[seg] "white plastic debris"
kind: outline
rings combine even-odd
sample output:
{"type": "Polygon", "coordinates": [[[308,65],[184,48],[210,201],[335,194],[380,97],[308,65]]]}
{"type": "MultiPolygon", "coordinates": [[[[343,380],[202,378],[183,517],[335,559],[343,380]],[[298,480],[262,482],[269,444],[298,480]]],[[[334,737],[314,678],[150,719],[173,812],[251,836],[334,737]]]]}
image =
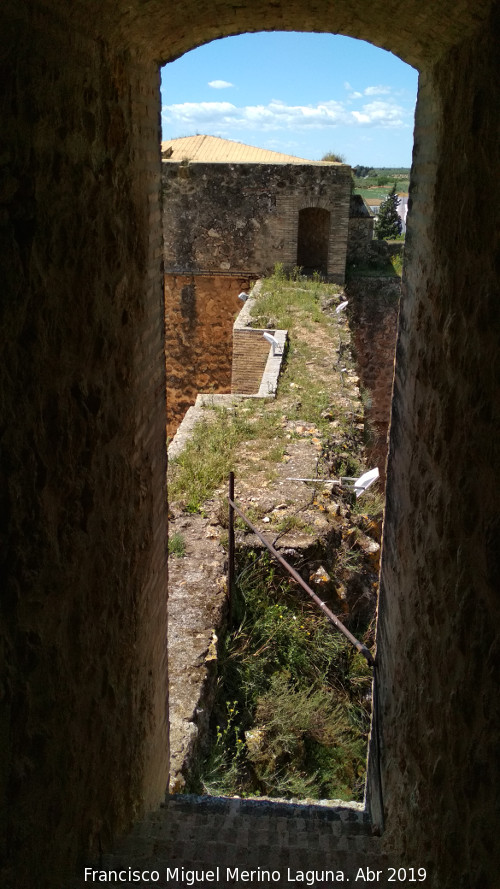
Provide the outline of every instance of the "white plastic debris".
{"type": "Polygon", "coordinates": [[[282,354],[281,351],[280,345],[277,339],[272,335],[267,332],[263,332],[263,337],[272,345],[273,356],[282,354]]]}
{"type": "Polygon", "coordinates": [[[370,470],[365,473],[354,482],[354,491],[356,494],[356,498],[362,495],[379,477],[379,470],[377,467],[370,470]]]}

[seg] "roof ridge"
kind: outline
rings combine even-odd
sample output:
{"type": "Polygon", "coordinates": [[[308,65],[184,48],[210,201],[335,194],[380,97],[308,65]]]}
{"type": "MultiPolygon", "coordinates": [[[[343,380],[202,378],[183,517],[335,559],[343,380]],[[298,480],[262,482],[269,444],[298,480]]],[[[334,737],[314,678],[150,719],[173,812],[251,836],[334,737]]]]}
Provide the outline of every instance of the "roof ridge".
{"type": "Polygon", "coordinates": [[[256,163],[268,163],[325,165],[329,162],[309,159],[270,148],[265,148],[234,140],[207,134],[196,134],[192,136],[185,136],[162,140],[162,152],[169,154],[164,159],[173,162],[183,159],[196,163],[235,163],[239,162],[256,163]],[[181,156],[183,150],[185,154],[181,156]]]}

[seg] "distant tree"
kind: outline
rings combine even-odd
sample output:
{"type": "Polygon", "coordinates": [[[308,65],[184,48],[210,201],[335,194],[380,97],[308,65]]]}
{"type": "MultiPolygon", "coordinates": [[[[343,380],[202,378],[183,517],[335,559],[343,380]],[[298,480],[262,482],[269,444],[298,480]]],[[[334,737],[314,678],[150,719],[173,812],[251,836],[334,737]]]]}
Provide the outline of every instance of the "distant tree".
{"type": "Polygon", "coordinates": [[[335,152],[331,151],[326,153],[321,159],[323,161],[342,163],[345,163],[345,156],[335,152]]]}
{"type": "Polygon", "coordinates": [[[397,237],[401,233],[402,227],[402,223],[397,211],[397,207],[400,202],[396,192],[396,186],[395,184],[384,202],[380,205],[378,218],[374,228],[376,239],[388,239],[397,237]]]}
{"type": "Polygon", "coordinates": [[[358,165],[353,168],[353,173],[356,178],[361,178],[368,177],[373,170],[373,168],[368,166],[358,165]]]}

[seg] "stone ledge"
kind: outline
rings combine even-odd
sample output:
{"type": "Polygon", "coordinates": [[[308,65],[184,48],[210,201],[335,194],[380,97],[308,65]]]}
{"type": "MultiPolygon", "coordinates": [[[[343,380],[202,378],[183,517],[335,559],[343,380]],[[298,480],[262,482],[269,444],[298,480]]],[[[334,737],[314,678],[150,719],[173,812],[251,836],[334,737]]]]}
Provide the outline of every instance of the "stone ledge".
{"type": "Polygon", "coordinates": [[[209,420],[210,414],[206,409],[217,406],[230,408],[235,404],[249,398],[272,398],[276,396],[278,382],[286,349],[288,334],[286,330],[281,330],[258,328],[251,327],[251,311],[263,282],[259,280],[252,289],[250,296],[244,304],[234,324],[233,333],[233,363],[234,361],[234,333],[243,333],[248,330],[251,334],[268,332],[276,338],[280,351],[273,355],[273,347],[270,345],[266,362],[257,391],[251,394],[234,392],[230,394],[218,394],[202,393],[197,396],[195,403],[187,411],[174,437],[168,447],[168,456],[171,460],[180,454],[191,437],[195,426],[200,420],[209,420]]]}

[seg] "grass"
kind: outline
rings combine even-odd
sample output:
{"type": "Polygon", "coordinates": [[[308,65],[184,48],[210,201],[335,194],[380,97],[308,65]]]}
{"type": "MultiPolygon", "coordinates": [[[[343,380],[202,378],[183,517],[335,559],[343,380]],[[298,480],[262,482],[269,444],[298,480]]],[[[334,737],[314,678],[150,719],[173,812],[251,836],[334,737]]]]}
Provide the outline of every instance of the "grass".
{"type": "Polygon", "coordinates": [[[372,261],[365,263],[361,262],[351,263],[347,266],[346,271],[347,278],[370,277],[374,278],[383,277],[401,277],[403,264],[403,257],[400,255],[396,255],[386,260],[381,257],[376,261],[372,261]]]}
{"type": "Polygon", "coordinates": [[[321,298],[327,293],[332,294],[340,292],[341,288],[336,285],[325,285],[322,281],[321,276],[317,274],[310,278],[301,275],[300,269],[296,268],[288,277],[281,263],[277,263],[272,278],[267,279],[253,309],[252,320],[254,326],[287,329],[292,335],[298,327],[310,329],[319,324],[324,326],[328,324],[328,318],[321,310],[321,298]]]}
{"type": "Polygon", "coordinates": [[[308,523],[298,515],[294,514],[289,514],[278,520],[275,525],[275,529],[281,534],[288,533],[292,531],[303,531],[307,533],[314,533],[310,524],[308,523]]]}
{"type": "Polygon", "coordinates": [[[248,405],[236,406],[231,410],[212,406],[208,419],[197,424],[193,435],[179,456],[171,460],[169,470],[169,500],[181,502],[186,512],[193,513],[201,511],[204,504],[227,479],[230,471],[234,468],[237,449],[243,441],[255,439],[271,439],[279,433],[275,418],[269,414],[260,414],[259,405],[254,402],[248,405]]]}
{"type": "Polygon", "coordinates": [[[396,254],[391,259],[391,263],[395,274],[401,277],[403,268],[403,258],[402,254],[396,254]]]}
{"type": "MultiPolygon", "coordinates": [[[[361,799],[364,785],[371,675],[362,656],[326,620],[309,598],[262,553],[245,551],[238,554],[238,577],[233,599],[230,629],[219,650],[219,673],[210,750],[192,769],[186,788],[188,792],[236,795],[266,795],[271,797],[361,799]]],[[[265,281],[254,312],[254,325],[288,328],[290,344],[275,402],[243,401],[230,410],[212,408],[207,421],[199,424],[190,443],[169,468],[170,496],[188,511],[202,511],[207,500],[225,486],[230,468],[246,474],[247,482],[251,472],[272,475],[284,455],[287,441],[308,436],[318,455],[318,474],[325,477],[356,476],[363,470],[363,432],[360,421],[361,402],[346,378],[354,365],[345,315],[335,316],[338,288],[322,282],[319,277],[305,280],[296,269],[291,280],[278,265],[274,277],[265,281]]],[[[345,599],[354,580],[367,570],[357,543],[357,526],[333,548],[325,549],[325,565],[334,586],[329,594],[345,599]]],[[[294,530],[315,533],[301,514],[275,516],[270,524],[279,535],[294,530]]],[[[370,526],[369,511],[377,509],[373,493],[356,519],[360,528],[370,526]]],[[[248,505],[249,519],[259,521],[268,511],[268,506],[248,505]]],[[[220,494],[219,521],[227,526],[227,502],[220,494]]],[[[372,632],[369,624],[350,627],[359,637],[372,632]]],[[[355,510],[354,497],[343,491],[344,508],[355,510]]]]}
{"type": "Polygon", "coordinates": [[[198,423],[191,438],[179,456],[171,460],[169,466],[169,495],[171,502],[179,502],[187,513],[202,512],[203,505],[226,482],[229,472],[235,468],[245,442],[257,440],[261,443],[259,463],[254,468],[266,471],[270,481],[274,476],[273,466],[281,461],[284,455],[282,416],[284,411],[317,426],[320,431],[326,431],[329,423],[321,415],[332,406],[332,392],[324,378],[331,380],[333,365],[331,358],[334,342],[338,342],[340,320],[322,311],[322,300],[340,292],[336,285],[324,284],[319,275],[307,280],[296,270],[290,279],[279,264],[273,277],[266,280],[255,310],[254,325],[288,328],[291,340],[280,381],[278,396],[273,405],[264,405],[256,400],[245,401],[229,409],[218,407],[207,408],[207,420],[198,423]],[[314,369],[315,362],[326,359],[330,366],[319,375],[314,369]],[[321,349],[309,343],[315,338],[320,330],[323,336],[321,349]]]}
{"type": "Polygon", "coordinates": [[[363,794],[369,714],[368,704],[371,676],[365,661],[342,635],[333,629],[299,589],[279,572],[267,556],[252,551],[239,557],[239,574],[234,599],[233,626],[225,641],[220,657],[220,671],[212,746],[204,761],[198,762],[187,790],[212,794],[263,795],[274,797],[356,799],[363,794]]]}
{"type": "Polygon", "coordinates": [[[169,555],[181,558],[185,556],[186,550],[186,544],[183,536],[180,532],[176,531],[168,537],[168,551],[169,555]]]}

